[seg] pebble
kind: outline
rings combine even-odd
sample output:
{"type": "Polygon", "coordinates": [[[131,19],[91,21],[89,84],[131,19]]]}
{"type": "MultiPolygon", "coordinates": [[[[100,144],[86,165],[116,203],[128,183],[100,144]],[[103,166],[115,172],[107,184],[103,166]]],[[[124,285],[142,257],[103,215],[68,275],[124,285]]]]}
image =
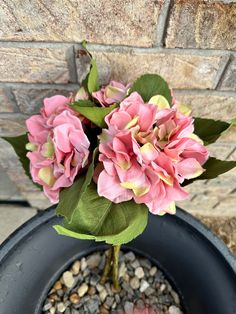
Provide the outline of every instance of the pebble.
{"type": "Polygon", "coordinates": [[[100,254],[94,254],[90,256],[87,260],[87,266],[92,269],[93,269],[99,266],[100,260],[101,262],[101,258],[100,254]]]}
{"type": "Polygon", "coordinates": [[[55,286],[53,286],[55,290],[58,290],[62,288],[62,285],[60,280],[59,280],[53,285],[55,286]]]}
{"type": "Polygon", "coordinates": [[[92,300],[89,300],[86,304],[89,311],[89,313],[97,313],[99,309],[99,300],[95,299],[90,299],[92,300]]]}
{"type": "Polygon", "coordinates": [[[80,261],[76,260],[78,261],[76,261],[73,263],[71,271],[72,271],[73,275],[78,275],[80,271],[81,264],[80,261]]]}
{"type": "Polygon", "coordinates": [[[108,294],[106,290],[106,288],[105,290],[104,288],[100,291],[99,296],[101,300],[101,302],[104,302],[108,294]]]}
{"type": "Polygon", "coordinates": [[[128,301],[126,301],[124,305],[125,314],[128,314],[133,313],[134,304],[128,301]]]}
{"type": "Polygon", "coordinates": [[[51,307],[49,311],[50,314],[55,314],[56,312],[56,308],[55,307],[51,307]]]}
{"type": "Polygon", "coordinates": [[[132,279],[131,277],[130,284],[131,288],[135,290],[139,288],[140,286],[140,282],[138,278],[137,277],[133,277],[132,279]]]}
{"type": "Polygon", "coordinates": [[[140,290],[139,288],[140,292],[144,292],[149,286],[149,283],[147,281],[143,280],[142,279],[140,286],[140,290]]]}
{"type": "Polygon", "coordinates": [[[130,251],[131,252],[126,253],[124,256],[127,261],[131,261],[131,262],[135,260],[136,257],[135,257],[134,253],[130,251]]]}
{"type": "Polygon", "coordinates": [[[50,290],[43,306],[42,314],[84,314],[125,314],[138,313],[173,314],[183,314],[181,309],[179,296],[169,283],[165,278],[163,273],[147,259],[142,257],[137,256],[131,251],[124,253],[121,250],[120,257],[119,278],[121,289],[119,293],[113,288],[112,281],[108,280],[105,285],[101,285],[100,281],[104,265],[105,257],[104,252],[97,252],[74,262],[67,271],[63,272],[59,280],[56,281],[50,290]]]}
{"type": "Polygon", "coordinates": [[[114,297],[112,297],[108,296],[106,299],[105,304],[108,308],[112,307],[114,301],[114,297]]]}
{"type": "Polygon", "coordinates": [[[67,272],[64,272],[62,277],[63,279],[63,281],[66,286],[66,287],[70,288],[72,287],[74,283],[74,279],[73,274],[69,271],[65,271],[67,272]]]}
{"type": "Polygon", "coordinates": [[[78,303],[80,299],[79,295],[76,293],[72,293],[69,298],[70,302],[74,304],[78,303]]]}
{"type": "Polygon", "coordinates": [[[52,304],[50,303],[46,303],[43,308],[43,311],[48,311],[52,306],[52,304]]]}
{"type": "Polygon", "coordinates": [[[119,278],[124,277],[125,273],[126,275],[127,269],[124,262],[122,262],[119,268],[119,278]]]}
{"type": "Polygon", "coordinates": [[[180,300],[178,295],[175,291],[171,289],[170,291],[170,295],[171,294],[173,298],[175,303],[178,305],[180,304],[180,300]]]}
{"type": "Polygon", "coordinates": [[[78,292],[79,297],[83,297],[87,292],[89,287],[88,286],[86,283],[84,283],[79,287],[78,292]]]}
{"type": "Polygon", "coordinates": [[[149,271],[150,276],[154,276],[155,275],[157,271],[157,267],[153,266],[155,267],[152,267],[149,271]]]}
{"type": "Polygon", "coordinates": [[[135,269],[135,276],[140,279],[142,279],[144,276],[145,275],[142,267],[139,267],[135,269]]]}
{"type": "Polygon", "coordinates": [[[105,308],[107,307],[104,306],[102,306],[101,305],[99,314],[109,314],[109,310],[105,308]]]}
{"type": "Polygon", "coordinates": [[[96,274],[92,275],[92,276],[90,280],[90,285],[95,286],[97,286],[95,285],[99,282],[100,278],[97,274],[96,274]]]}
{"type": "Polygon", "coordinates": [[[96,288],[92,286],[90,288],[89,286],[88,294],[90,295],[94,295],[96,292],[96,288]]]}
{"type": "Polygon", "coordinates": [[[169,314],[183,314],[183,312],[177,307],[173,305],[169,307],[169,314]]]}
{"type": "Polygon", "coordinates": [[[81,268],[81,271],[84,271],[87,267],[87,263],[85,258],[82,258],[81,261],[81,266],[80,264],[81,268]]]}
{"type": "Polygon", "coordinates": [[[166,285],[165,284],[161,284],[160,288],[159,289],[159,290],[161,293],[165,291],[166,287],[166,285]]]}
{"type": "Polygon", "coordinates": [[[64,313],[66,309],[66,305],[65,307],[64,303],[61,302],[57,304],[57,311],[60,313],[64,313]]]}

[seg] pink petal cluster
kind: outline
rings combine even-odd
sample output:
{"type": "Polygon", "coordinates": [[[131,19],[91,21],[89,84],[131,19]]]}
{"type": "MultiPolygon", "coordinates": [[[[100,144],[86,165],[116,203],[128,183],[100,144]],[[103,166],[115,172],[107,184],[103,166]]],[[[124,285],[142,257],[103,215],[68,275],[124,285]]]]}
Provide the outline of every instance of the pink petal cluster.
{"type": "Polygon", "coordinates": [[[98,177],[98,194],[105,197],[114,202],[117,203],[133,199],[137,203],[145,203],[151,212],[155,214],[174,213],[175,208],[174,201],[183,200],[189,195],[180,185],[186,179],[190,179],[200,175],[204,170],[202,166],[208,158],[208,152],[197,136],[193,134],[194,128],[193,123],[193,119],[180,113],[176,108],[158,109],[158,105],[144,103],[140,95],[136,91],[127,98],[121,102],[120,107],[112,111],[105,119],[109,129],[104,129],[100,137],[100,142],[99,149],[100,153],[99,160],[103,163],[103,168],[98,177]]]}
{"type": "Polygon", "coordinates": [[[99,91],[95,92],[92,93],[92,96],[99,101],[100,104],[104,107],[110,106],[112,104],[116,103],[120,103],[126,96],[128,90],[130,86],[130,84],[126,85],[126,86],[119,82],[114,81],[110,81],[110,83],[106,86],[102,87],[99,91]]]}
{"type": "Polygon", "coordinates": [[[82,124],[80,120],[69,106],[70,99],[59,95],[44,99],[44,105],[39,114],[31,116],[26,122],[27,128],[29,132],[28,136],[29,142],[25,147],[31,151],[26,154],[30,161],[30,170],[33,181],[43,186],[44,193],[49,198],[52,203],[57,203],[59,200],[59,192],[62,187],[68,187],[72,185],[75,178],[78,173],[87,163],[90,143],[84,132],[82,124]]]}

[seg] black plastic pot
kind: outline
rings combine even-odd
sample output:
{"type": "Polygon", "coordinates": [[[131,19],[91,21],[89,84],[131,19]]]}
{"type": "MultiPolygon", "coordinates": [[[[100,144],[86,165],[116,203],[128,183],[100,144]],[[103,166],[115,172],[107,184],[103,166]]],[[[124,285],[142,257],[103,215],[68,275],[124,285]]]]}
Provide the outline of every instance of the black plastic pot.
{"type": "MultiPolygon", "coordinates": [[[[143,234],[137,238],[124,248],[133,250],[140,254],[148,257],[161,268],[180,294],[185,313],[192,314],[231,314],[236,313],[236,260],[229,252],[224,244],[197,220],[179,208],[175,216],[167,215],[161,217],[150,215],[148,226],[143,234]]],[[[51,286],[65,268],[75,259],[96,250],[105,248],[106,246],[89,241],[82,241],[57,235],[51,226],[58,223],[60,219],[55,216],[53,207],[36,216],[21,227],[2,244],[0,252],[0,314],[41,314],[41,309],[47,293],[51,286]]]]}

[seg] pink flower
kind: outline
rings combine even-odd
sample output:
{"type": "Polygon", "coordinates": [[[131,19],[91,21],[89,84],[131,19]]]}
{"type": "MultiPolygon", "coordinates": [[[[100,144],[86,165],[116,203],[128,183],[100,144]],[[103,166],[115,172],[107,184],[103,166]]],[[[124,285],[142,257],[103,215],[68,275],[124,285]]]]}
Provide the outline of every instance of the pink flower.
{"type": "Polygon", "coordinates": [[[29,118],[26,122],[27,128],[29,132],[28,136],[29,142],[26,147],[31,151],[26,154],[30,161],[30,170],[33,181],[43,186],[44,192],[53,204],[59,202],[59,193],[62,187],[68,187],[72,185],[76,176],[83,167],[87,164],[89,152],[88,148],[90,144],[88,139],[83,130],[82,124],[80,120],[69,106],[69,99],[63,96],[59,95],[44,99],[44,105],[39,115],[35,115],[29,118]]]}
{"type": "Polygon", "coordinates": [[[137,203],[145,203],[151,212],[157,214],[163,214],[166,212],[174,213],[175,209],[174,201],[185,199],[188,195],[180,185],[184,180],[193,178],[201,174],[204,170],[201,165],[208,159],[208,153],[205,148],[199,140],[194,134],[193,119],[182,114],[174,108],[164,109],[159,109],[157,105],[149,104],[145,104],[139,94],[134,92],[120,104],[120,108],[113,110],[106,118],[106,122],[108,126],[108,130],[103,130],[101,135],[99,148],[100,154],[99,159],[102,163],[104,168],[98,176],[98,194],[107,198],[116,203],[133,199],[137,203]]]}
{"type": "Polygon", "coordinates": [[[121,83],[115,81],[111,81],[107,86],[102,87],[99,91],[95,92],[92,93],[92,96],[99,101],[102,106],[109,106],[112,104],[116,103],[120,103],[125,97],[130,86],[130,84],[126,85],[126,86],[121,83]]]}

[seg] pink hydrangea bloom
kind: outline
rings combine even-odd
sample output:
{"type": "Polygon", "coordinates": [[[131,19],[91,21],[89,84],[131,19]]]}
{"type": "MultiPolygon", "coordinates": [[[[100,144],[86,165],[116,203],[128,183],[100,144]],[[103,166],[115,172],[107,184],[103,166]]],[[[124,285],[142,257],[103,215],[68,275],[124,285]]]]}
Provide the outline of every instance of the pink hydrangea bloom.
{"type": "Polygon", "coordinates": [[[112,81],[106,86],[102,87],[99,91],[95,92],[92,93],[92,96],[99,101],[102,106],[109,106],[112,104],[116,103],[120,103],[125,97],[130,86],[130,84],[126,85],[126,86],[119,82],[113,81],[112,81]]]}
{"type": "Polygon", "coordinates": [[[159,109],[158,106],[150,103],[145,104],[139,94],[135,92],[121,102],[120,107],[112,111],[105,119],[109,129],[104,129],[100,137],[100,143],[99,148],[100,154],[99,159],[102,163],[104,168],[98,176],[98,194],[107,198],[116,203],[127,201],[133,199],[137,203],[145,203],[153,214],[163,214],[167,212],[173,213],[175,210],[174,201],[186,199],[188,193],[179,185],[186,179],[190,179],[200,175],[204,170],[202,166],[208,157],[208,153],[206,149],[194,134],[193,119],[180,113],[175,108],[159,109]]]}
{"type": "Polygon", "coordinates": [[[44,99],[44,105],[39,114],[31,116],[26,122],[27,128],[29,132],[28,136],[29,142],[26,149],[32,150],[26,154],[30,161],[30,170],[33,181],[43,186],[44,193],[49,198],[52,203],[57,203],[59,200],[59,193],[62,187],[68,187],[72,185],[75,178],[78,173],[87,163],[89,152],[89,141],[84,132],[82,124],[80,120],[69,106],[69,99],[59,95],[44,99]]]}

